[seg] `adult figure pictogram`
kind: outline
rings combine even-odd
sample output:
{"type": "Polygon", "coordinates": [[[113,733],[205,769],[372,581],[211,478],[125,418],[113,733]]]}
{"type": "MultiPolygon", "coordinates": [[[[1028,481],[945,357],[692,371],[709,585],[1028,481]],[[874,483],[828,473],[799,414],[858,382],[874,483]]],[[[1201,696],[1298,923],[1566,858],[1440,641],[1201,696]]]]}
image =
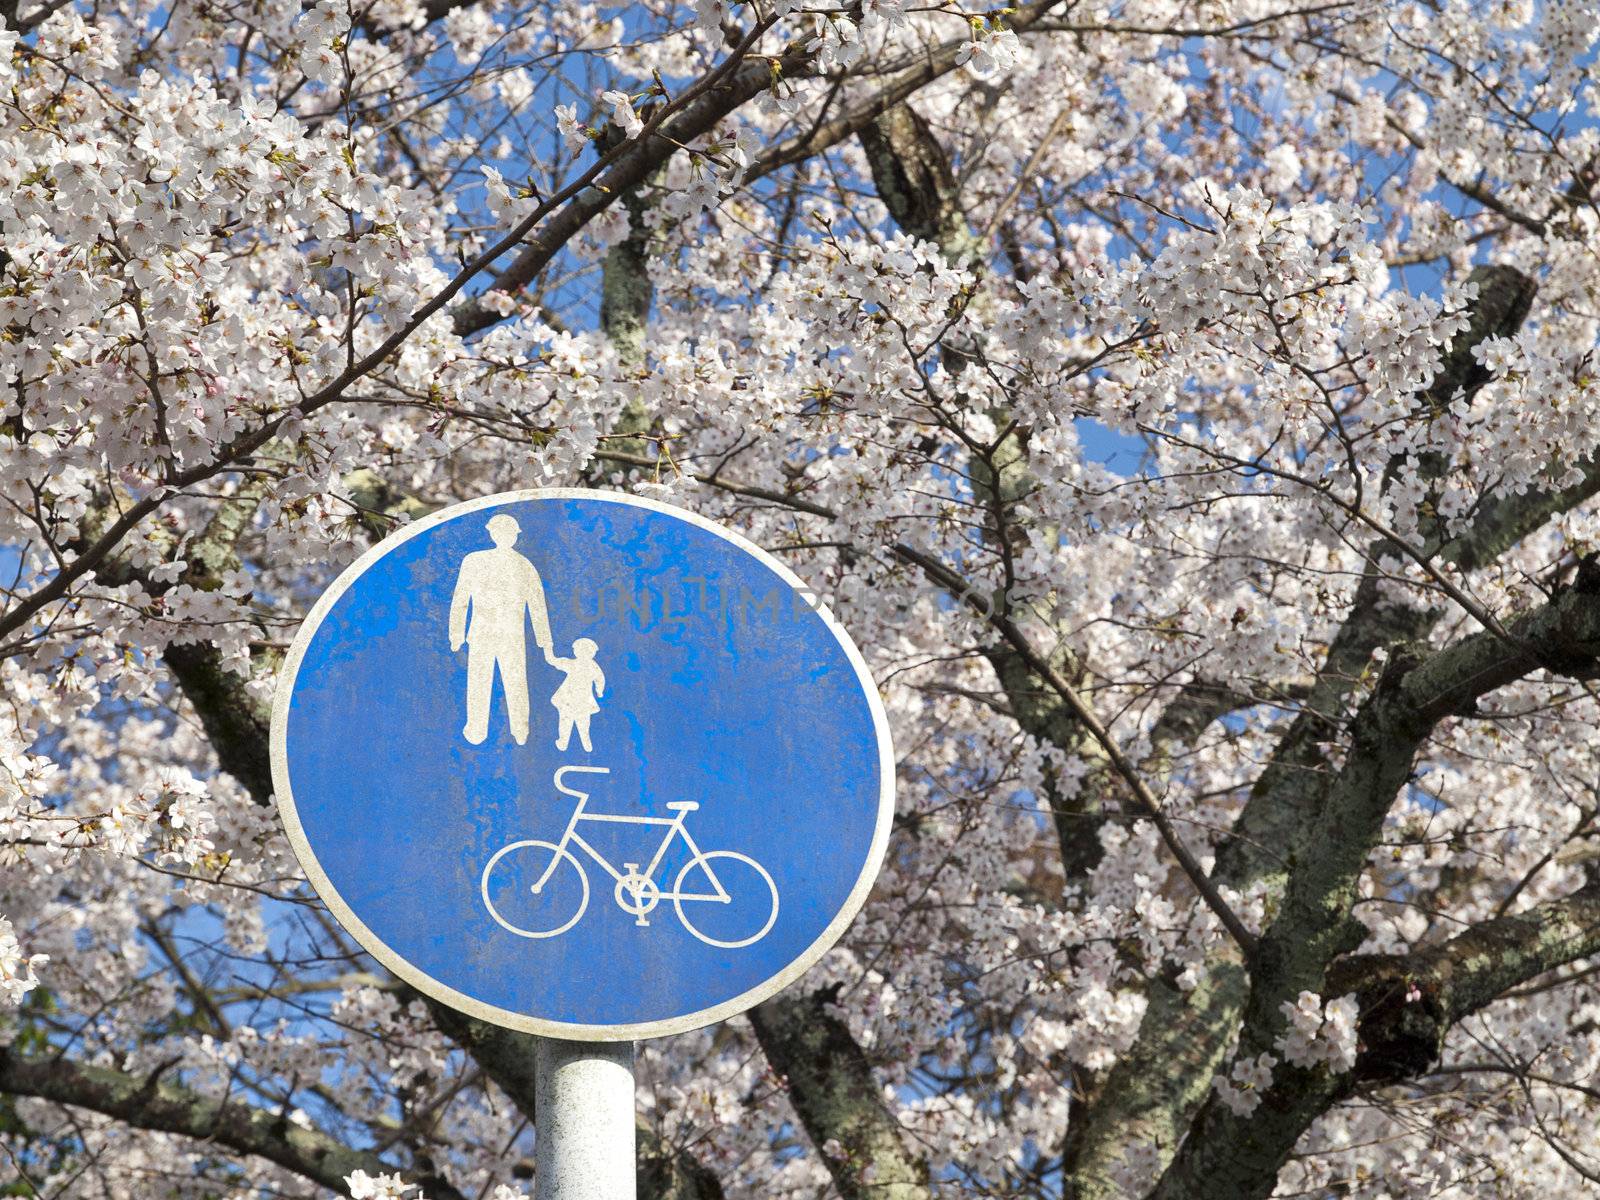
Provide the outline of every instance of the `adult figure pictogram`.
{"type": "Polygon", "coordinates": [[[494,678],[498,673],[512,735],[519,745],[526,743],[529,727],[526,632],[530,620],[537,645],[549,655],[552,643],[544,592],[540,576],[531,562],[514,548],[521,529],[514,517],[503,513],[490,518],[486,526],[495,548],[469,553],[462,559],[450,607],[449,632],[452,651],[459,651],[464,643],[468,648],[467,719],[462,735],[474,745],[486,741],[494,678]]]}

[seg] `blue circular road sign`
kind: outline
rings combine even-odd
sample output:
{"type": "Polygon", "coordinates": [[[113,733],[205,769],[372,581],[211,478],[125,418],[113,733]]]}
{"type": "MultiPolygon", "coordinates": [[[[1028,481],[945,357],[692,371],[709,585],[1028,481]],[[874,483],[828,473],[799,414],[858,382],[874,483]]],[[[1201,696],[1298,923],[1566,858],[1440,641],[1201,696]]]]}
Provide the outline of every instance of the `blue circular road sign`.
{"type": "Polygon", "coordinates": [[[785,566],[737,535],[689,512],[614,492],[554,490],[502,494],[450,507],[403,528],[362,555],[322,596],[298,632],[282,672],[272,722],[276,796],[293,849],[321,898],[366,951],[422,992],[476,1016],[527,1032],[577,1039],[622,1040],[680,1032],[744,1011],[797,977],[835,942],[864,901],[883,857],[893,809],[893,760],[884,712],[862,657],[840,626],[785,566]]]}

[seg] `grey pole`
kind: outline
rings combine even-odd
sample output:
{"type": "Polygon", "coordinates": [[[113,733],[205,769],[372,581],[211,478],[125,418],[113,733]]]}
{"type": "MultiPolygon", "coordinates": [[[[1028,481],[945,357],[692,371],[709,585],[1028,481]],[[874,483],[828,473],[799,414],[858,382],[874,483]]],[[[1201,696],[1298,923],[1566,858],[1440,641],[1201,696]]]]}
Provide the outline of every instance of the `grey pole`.
{"type": "Polygon", "coordinates": [[[538,1038],[536,1056],[535,1200],[636,1200],[634,1050],[632,1042],[600,1043],[538,1038]]]}

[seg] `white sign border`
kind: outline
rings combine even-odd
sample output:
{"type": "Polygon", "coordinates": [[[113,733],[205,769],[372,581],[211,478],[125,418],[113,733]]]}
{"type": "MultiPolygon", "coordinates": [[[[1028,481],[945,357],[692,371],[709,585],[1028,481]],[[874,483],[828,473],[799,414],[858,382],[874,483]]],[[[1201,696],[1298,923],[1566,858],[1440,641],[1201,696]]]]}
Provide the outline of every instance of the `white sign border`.
{"type": "Polygon", "coordinates": [[[366,570],[407,540],[452,519],[477,511],[525,501],[584,500],[628,505],[678,518],[709,532],[749,554],[796,590],[812,595],[805,582],[772,555],[739,534],[690,511],[641,497],[600,489],[556,488],[504,492],[447,506],[394,532],[361,555],[324,591],[299,628],[281,669],[273,706],[270,738],[271,764],[277,807],[292,849],[317,894],[343,928],[373,957],[418,991],[480,1020],[529,1034],[591,1042],[627,1041],[666,1036],[700,1028],[745,1012],[798,979],[835,944],[867,900],[886,853],[894,812],[895,761],[887,717],[867,664],[851,638],[825,605],[812,607],[844,651],[867,698],[876,736],[880,782],[878,816],[871,844],[859,878],[830,924],[796,959],[757,986],[709,1008],[661,1020],[610,1025],[559,1022],[532,1017],[479,1001],[455,990],[420,970],[376,936],[344,901],[321,866],[299,820],[290,784],[286,746],[289,707],[304,654],[331,608],[366,570]]]}

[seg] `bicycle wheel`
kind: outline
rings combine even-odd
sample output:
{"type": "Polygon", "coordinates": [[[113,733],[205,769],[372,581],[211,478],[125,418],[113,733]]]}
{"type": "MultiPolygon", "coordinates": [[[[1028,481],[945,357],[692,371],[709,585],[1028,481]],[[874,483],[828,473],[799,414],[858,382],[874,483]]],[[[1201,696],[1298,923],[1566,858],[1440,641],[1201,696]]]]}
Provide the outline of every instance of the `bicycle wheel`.
{"type": "Polygon", "coordinates": [[[710,945],[726,948],[741,948],[759,940],[773,927],[778,911],[778,890],[768,871],[753,859],[737,852],[718,851],[700,854],[681,869],[673,889],[673,901],[680,921],[693,936],[710,945]],[[695,921],[691,921],[684,905],[694,905],[695,921]],[[717,882],[728,900],[717,900],[717,882]]]}
{"type": "Polygon", "coordinates": [[[580,862],[568,851],[546,841],[528,840],[506,845],[490,859],[481,876],[480,891],[487,911],[500,926],[519,936],[531,938],[556,937],[573,926],[583,915],[589,900],[589,882],[580,862]],[[556,857],[555,867],[539,892],[533,890],[556,857]]]}

